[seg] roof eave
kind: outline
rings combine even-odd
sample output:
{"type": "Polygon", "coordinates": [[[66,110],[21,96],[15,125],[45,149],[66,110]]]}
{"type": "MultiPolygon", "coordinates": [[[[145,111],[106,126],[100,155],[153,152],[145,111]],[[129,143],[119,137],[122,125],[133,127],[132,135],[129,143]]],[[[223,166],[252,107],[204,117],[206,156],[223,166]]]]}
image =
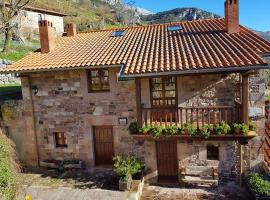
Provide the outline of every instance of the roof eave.
{"type": "Polygon", "coordinates": [[[112,68],[116,67],[120,68],[124,65],[119,64],[117,65],[108,65],[92,66],[76,67],[72,67],[58,68],[42,69],[25,70],[5,70],[5,69],[1,71],[0,69],[0,74],[8,74],[13,73],[18,74],[33,73],[44,72],[57,71],[61,71],[78,70],[87,69],[104,68],[112,68]]]}
{"type": "Polygon", "coordinates": [[[173,71],[148,73],[128,74],[121,74],[120,73],[119,78],[137,78],[148,77],[159,76],[178,75],[185,75],[204,74],[208,74],[213,73],[211,74],[218,73],[239,73],[248,71],[253,70],[266,69],[270,69],[270,63],[268,66],[267,64],[265,65],[248,66],[242,67],[233,67],[221,68],[201,69],[193,69],[189,70],[173,71]]]}

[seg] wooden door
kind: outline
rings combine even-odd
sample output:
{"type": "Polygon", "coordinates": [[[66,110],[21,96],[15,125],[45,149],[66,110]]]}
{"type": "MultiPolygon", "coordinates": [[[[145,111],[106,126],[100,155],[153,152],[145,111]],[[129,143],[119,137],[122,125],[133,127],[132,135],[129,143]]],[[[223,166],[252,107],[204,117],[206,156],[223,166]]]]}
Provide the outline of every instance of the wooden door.
{"type": "Polygon", "coordinates": [[[157,155],[158,173],[158,177],[159,181],[164,182],[174,182],[178,181],[178,174],[177,149],[177,145],[176,141],[166,140],[162,141],[157,141],[156,145],[157,147],[157,155]]]}
{"type": "Polygon", "coordinates": [[[103,126],[101,127],[94,127],[94,138],[95,158],[95,164],[98,165],[110,166],[113,165],[114,148],[113,147],[113,132],[112,127],[109,127],[103,126]]]}

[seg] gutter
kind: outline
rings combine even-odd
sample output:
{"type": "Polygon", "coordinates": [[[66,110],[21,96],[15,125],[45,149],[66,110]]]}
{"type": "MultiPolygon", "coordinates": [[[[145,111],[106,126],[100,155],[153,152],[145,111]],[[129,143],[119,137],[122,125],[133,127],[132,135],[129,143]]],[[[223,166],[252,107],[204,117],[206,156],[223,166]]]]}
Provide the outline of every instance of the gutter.
{"type": "MultiPolygon", "coordinates": [[[[5,70],[0,70],[0,74],[12,74],[10,73],[21,74],[34,73],[43,72],[60,71],[80,70],[85,69],[95,69],[112,68],[120,68],[123,66],[119,64],[120,65],[109,65],[91,66],[78,67],[62,68],[55,68],[43,69],[25,70],[12,70],[8,71],[4,69],[5,70]]],[[[18,77],[22,76],[23,75],[18,75],[18,77]]]]}
{"type": "Polygon", "coordinates": [[[200,74],[219,73],[233,73],[244,72],[252,70],[265,69],[270,69],[270,64],[268,65],[260,65],[244,67],[237,67],[219,68],[199,69],[186,70],[176,71],[163,72],[147,73],[141,74],[143,73],[133,74],[129,74],[131,75],[125,74],[123,72],[124,67],[123,65],[118,76],[120,78],[129,78],[148,77],[158,76],[177,75],[189,75],[200,74]]]}

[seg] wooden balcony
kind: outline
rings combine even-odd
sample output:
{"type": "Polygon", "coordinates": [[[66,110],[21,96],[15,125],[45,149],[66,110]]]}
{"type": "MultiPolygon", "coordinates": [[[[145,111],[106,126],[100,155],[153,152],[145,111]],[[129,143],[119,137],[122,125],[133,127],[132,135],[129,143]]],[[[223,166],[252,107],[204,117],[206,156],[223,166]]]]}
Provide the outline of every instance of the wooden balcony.
{"type": "Polygon", "coordinates": [[[181,126],[186,123],[189,124],[193,124],[199,127],[203,126],[207,124],[216,124],[222,121],[224,121],[229,124],[234,123],[242,123],[242,118],[241,105],[234,106],[222,106],[200,107],[188,107],[166,108],[141,108],[141,120],[140,126],[155,125],[159,125],[170,126],[174,125],[181,126]]]}

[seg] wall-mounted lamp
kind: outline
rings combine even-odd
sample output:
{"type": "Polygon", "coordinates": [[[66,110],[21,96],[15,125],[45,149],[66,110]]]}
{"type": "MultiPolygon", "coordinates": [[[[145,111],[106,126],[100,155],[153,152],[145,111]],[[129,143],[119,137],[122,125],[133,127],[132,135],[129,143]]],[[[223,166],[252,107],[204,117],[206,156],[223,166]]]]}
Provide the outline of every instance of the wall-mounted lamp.
{"type": "Polygon", "coordinates": [[[36,86],[32,86],[32,91],[35,96],[38,92],[38,87],[36,86]]]}

